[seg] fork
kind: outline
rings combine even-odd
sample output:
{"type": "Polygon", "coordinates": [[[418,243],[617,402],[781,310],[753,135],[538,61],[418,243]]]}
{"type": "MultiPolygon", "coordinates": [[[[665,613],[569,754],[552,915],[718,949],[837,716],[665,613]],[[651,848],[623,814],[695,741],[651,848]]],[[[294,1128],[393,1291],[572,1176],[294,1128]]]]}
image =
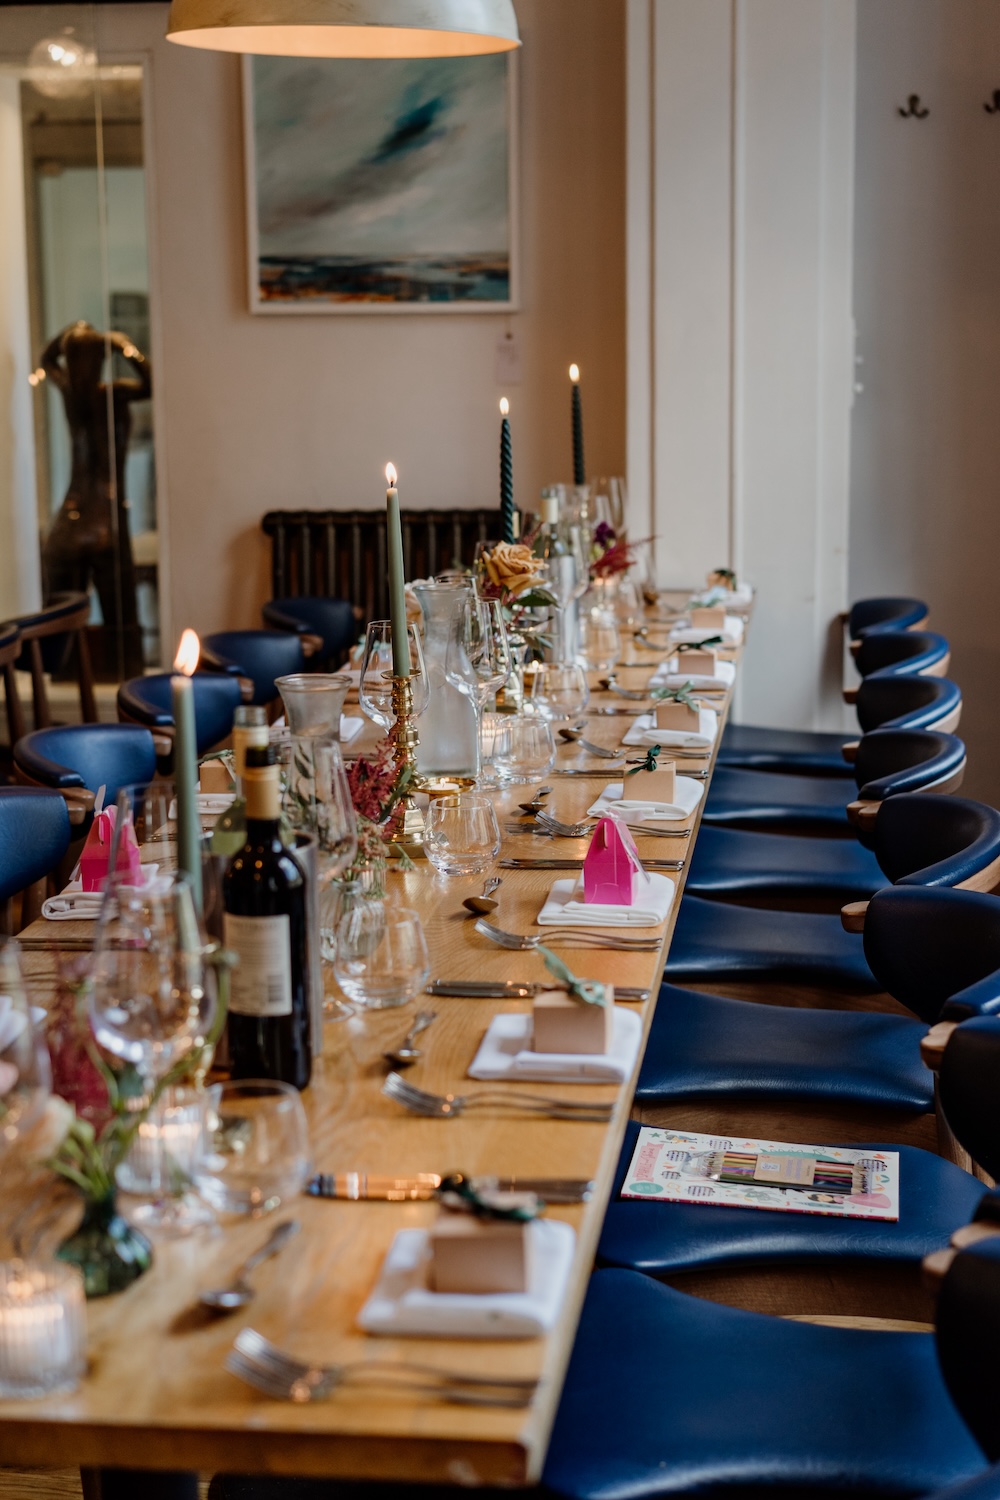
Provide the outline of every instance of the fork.
{"type": "Polygon", "coordinates": [[[393,1071],[387,1076],[381,1092],[416,1114],[433,1118],[452,1118],[478,1106],[513,1108],[555,1119],[603,1122],[610,1120],[614,1106],[590,1101],[573,1101],[535,1093],[523,1093],[513,1088],[486,1088],[469,1095],[439,1095],[417,1087],[393,1071]]]}
{"type": "Polygon", "coordinates": [[[415,1363],[401,1364],[383,1360],[354,1362],[340,1365],[309,1365],[284,1353],[252,1328],[241,1330],[224,1364],[227,1370],[268,1395],[303,1403],[322,1398],[351,1381],[392,1385],[455,1403],[524,1408],[530,1402],[539,1382],[533,1378],[485,1377],[415,1363]]]}
{"type": "Polygon", "coordinates": [[[610,760],[621,760],[621,751],[608,748],[589,741],[574,729],[561,728],[558,732],[560,737],[564,742],[577,745],[587,753],[600,758],[610,760]]]}
{"type": "MultiPolygon", "coordinates": [[[[573,824],[567,824],[555,819],[550,815],[540,812],[536,817],[536,821],[542,830],[550,832],[554,836],[573,838],[584,837],[593,830],[594,821],[583,821],[573,824]]],[[[690,839],[691,829],[676,830],[652,828],[636,825],[629,825],[634,833],[639,833],[646,836],[690,839]]],[[[609,815],[618,816],[612,811],[609,815]]]]}
{"type": "Polygon", "coordinates": [[[533,950],[542,944],[570,942],[575,946],[587,946],[618,951],[639,952],[658,951],[662,940],[608,935],[579,928],[548,928],[544,934],[516,934],[503,929],[481,917],[474,925],[475,930],[504,948],[517,951],[533,950]]]}

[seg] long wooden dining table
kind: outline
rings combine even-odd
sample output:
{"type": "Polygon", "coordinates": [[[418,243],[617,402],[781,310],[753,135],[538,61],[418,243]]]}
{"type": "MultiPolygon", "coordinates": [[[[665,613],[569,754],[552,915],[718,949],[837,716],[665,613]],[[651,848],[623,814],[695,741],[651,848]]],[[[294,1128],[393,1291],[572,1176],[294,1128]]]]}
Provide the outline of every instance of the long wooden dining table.
{"type": "MultiPolygon", "coordinates": [[[[88,1371],[77,1391],[36,1401],[0,1403],[0,1465],[68,1465],[270,1473],[523,1486],[539,1478],[631,1106],[635,1075],[621,1085],[547,1084],[545,1092],[615,1104],[610,1124],[541,1119],[484,1111],[442,1120],[415,1117],[383,1095],[384,1050],[401,1039],[414,1008],[366,1012],[325,1025],[323,1051],[304,1096],[317,1171],[407,1175],[423,1172],[593,1179],[594,1191],[587,1203],[546,1209],[577,1232],[572,1274],[556,1325],[546,1337],[511,1341],[375,1338],[360,1331],[355,1320],[397,1231],[431,1224],[439,1210],[433,1202],[329,1201],[304,1196],[277,1212],[300,1220],[302,1232],[254,1277],[258,1295],[247,1309],[225,1319],[198,1311],[199,1291],[226,1284],[239,1264],[267,1235],[271,1224],[247,1219],[156,1245],[153,1268],[125,1293],[88,1303],[88,1371]],[[268,1399],[225,1371],[224,1360],[242,1326],[251,1326],[306,1362],[415,1361],[448,1369],[539,1378],[531,1406],[518,1410],[453,1405],[374,1386],[338,1388],[331,1397],[305,1404],[268,1399]]],[[[481,889],[482,878],[445,878],[423,861],[389,875],[388,901],[417,910],[426,931],[434,979],[539,981],[546,975],[537,953],[504,951],[479,934],[461,901],[481,889]]],[[[640,857],[685,859],[657,953],[559,948],[577,974],[650,992],[638,1005],[645,1043],[705,799],[693,815],[671,827],[691,830],[687,840],[636,835],[640,857]]],[[[431,1004],[439,1017],[422,1040],[423,1058],[407,1075],[421,1087],[441,1092],[475,1092],[466,1072],[492,1016],[501,1009],[526,1010],[531,1002],[436,997],[431,1004]]],[[[557,770],[584,770],[586,777],[552,777],[548,806],[561,820],[579,819],[616,772],[574,744],[559,744],[557,770]]],[[[509,931],[545,933],[534,921],[558,872],[504,868],[496,920],[509,931]]],[[[56,947],[89,943],[92,924],[38,922],[22,933],[24,965],[37,995],[55,973],[56,947]]],[[[504,830],[501,856],[583,855],[587,840],[550,840],[504,830]]],[[[637,643],[629,647],[616,675],[623,686],[642,688],[661,657],[637,643]]],[[[632,718],[593,715],[586,718],[588,739],[617,748],[632,718]]],[[[501,829],[518,816],[527,789],[518,785],[493,794],[501,829]]],[[[711,773],[732,693],[711,698],[721,717],[714,750],[677,766],[711,773]]],[[[593,677],[591,707],[635,707],[601,689],[593,677]]],[[[650,618],[653,639],[666,641],[667,626],[650,618]]],[[[722,653],[738,663],[740,647],[722,653]]]]}

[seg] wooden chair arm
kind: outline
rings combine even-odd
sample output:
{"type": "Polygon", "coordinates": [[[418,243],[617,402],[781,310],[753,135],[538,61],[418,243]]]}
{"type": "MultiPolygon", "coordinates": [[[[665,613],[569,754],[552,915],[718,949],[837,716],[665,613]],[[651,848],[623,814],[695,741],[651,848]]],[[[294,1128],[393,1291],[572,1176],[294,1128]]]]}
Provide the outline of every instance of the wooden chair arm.
{"type": "Polygon", "coordinates": [[[95,794],[86,788],[68,788],[61,791],[66,802],[70,824],[74,826],[82,825],[93,812],[95,800],[95,794]]]}
{"type": "Polygon", "coordinates": [[[163,727],[151,732],[155,751],[158,758],[168,758],[173,752],[175,733],[174,729],[163,727]]]}
{"type": "Polygon", "coordinates": [[[975,1220],[957,1229],[950,1237],[950,1245],[958,1250],[967,1248],[982,1240],[994,1237],[1000,1233],[1000,1223],[985,1218],[984,1220],[975,1220]]]}
{"type": "Polygon", "coordinates": [[[843,689],[843,699],[846,704],[853,704],[857,701],[858,687],[848,687],[843,689]]]}
{"type": "Polygon", "coordinates": [[[941,1284],[958,1253],[980,1241],[1000,1234],[1000,1224],[987,1220],[978,1220],[962,1226],[951,1235],[949,1248],[932,1252],[922,1260],[922,1278],[926,1289],[936,1296],[940,1290],[941,1284]]]}
{"type": "Polygon", "coordinates": [[[842,752],[845,762],[851,763],[855,762],[860,741],[856,741],[846,742],[842,747],[842,752]]]}
{"type": "Polygon", "coordinates": [[[862,801],[858,800],[848,804],[846,811],[848,819],[853,825],[865,831],[870,831],[874,826],[881,803],[876,801],[862,801]]]}
{"type": "Polygon", "coordinates": [[[868,906],[868,900],[846,903],[841,909],[841,922],[845,931],[853,933],[863,933],[865,924],[865,918],[868,906]]]}
{"type": "Polygon", "coordinates": [[[324,643],[322,637],[309,633],[303,633],[299,636],[304,658],[309,659],[322,653],[324,643]]]}
{"type": "Polygon", "coordinates": [[[252,679],[242,676],[238,677],[242,701],[245,703],[252,703],[255,691],[255,685],[252,679]]]}
{"type": "Polygon", "coordinates": [[[938,1072],[944,1052],[952,1033],[959,1023],[952,1021],[941,1021],[931,1027],[921,1042],[921,1057],[926,1067],[934,1072],[938,1072]]]}
{"type": "Polygon", "coordinates": [[[923,1258],[921,1269],[923,1283],[926,1290],[936,1297],[940,1290],[941,1285],[958,1252],[955,1248],[948,1248],[932,1252],[923,1258]]]}

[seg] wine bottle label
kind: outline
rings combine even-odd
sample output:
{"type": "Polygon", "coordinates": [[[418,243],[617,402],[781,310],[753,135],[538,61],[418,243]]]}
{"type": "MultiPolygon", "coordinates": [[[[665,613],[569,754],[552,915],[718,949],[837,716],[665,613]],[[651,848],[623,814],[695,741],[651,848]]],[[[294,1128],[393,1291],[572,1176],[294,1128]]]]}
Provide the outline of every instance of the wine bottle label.
{"type": "Polygon", "coordinates": [[[224,913],[224,945],[238,955],[240,963],[232,970],[229,1009],[234,1013],[259,1017],[289,1016],[292,1011],[292,993],[290,923],[288,915],[250,917],[224,913]]]}

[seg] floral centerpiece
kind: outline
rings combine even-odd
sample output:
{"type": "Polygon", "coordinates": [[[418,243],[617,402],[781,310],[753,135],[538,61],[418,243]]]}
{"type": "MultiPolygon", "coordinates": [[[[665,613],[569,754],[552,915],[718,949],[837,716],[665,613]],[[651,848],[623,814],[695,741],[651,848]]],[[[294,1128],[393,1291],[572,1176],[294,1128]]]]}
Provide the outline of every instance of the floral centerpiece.
{"type": "Polygon", "coordinates": [[[517,711],[524,702],[524,673],[529,656],[540,656],[547,639],[545,633],[550,611],[558,602],[545,583],[545,562],[533,551],[534,532],[530,532],[521,543],[500,542],[482,550],[477,561],[477,591],[482,599],[499,600],[506,622],[513,663],[513,672],[509,682],[497,695],[497,710],[501,712],[517,711]]]}
{"type": "Polygon", "coordinates": [[[636,561],[635,548],[643,543],[630,544],[624,531],[619,534],[607,521],[599,521],[594,529],[590,554],[590,573],[592,580],[610,580],[624,574],[636,561]]]}
{"type": "Polygon", "coordinates": [[[383,882],[386,856],[391,852],[399,857],[403,869],[411,864],[401,842],[405,812],[405,799],[414,774],[411,766],[396,764],[395,727],[379,744],[370,760],[360,756],[348,770],[348,782],[357,822],[358,850],[352,865],[340,877],[346,883],[373,876],[377,889],[371,889],[368,894],[384,896],[383,882]]]}

